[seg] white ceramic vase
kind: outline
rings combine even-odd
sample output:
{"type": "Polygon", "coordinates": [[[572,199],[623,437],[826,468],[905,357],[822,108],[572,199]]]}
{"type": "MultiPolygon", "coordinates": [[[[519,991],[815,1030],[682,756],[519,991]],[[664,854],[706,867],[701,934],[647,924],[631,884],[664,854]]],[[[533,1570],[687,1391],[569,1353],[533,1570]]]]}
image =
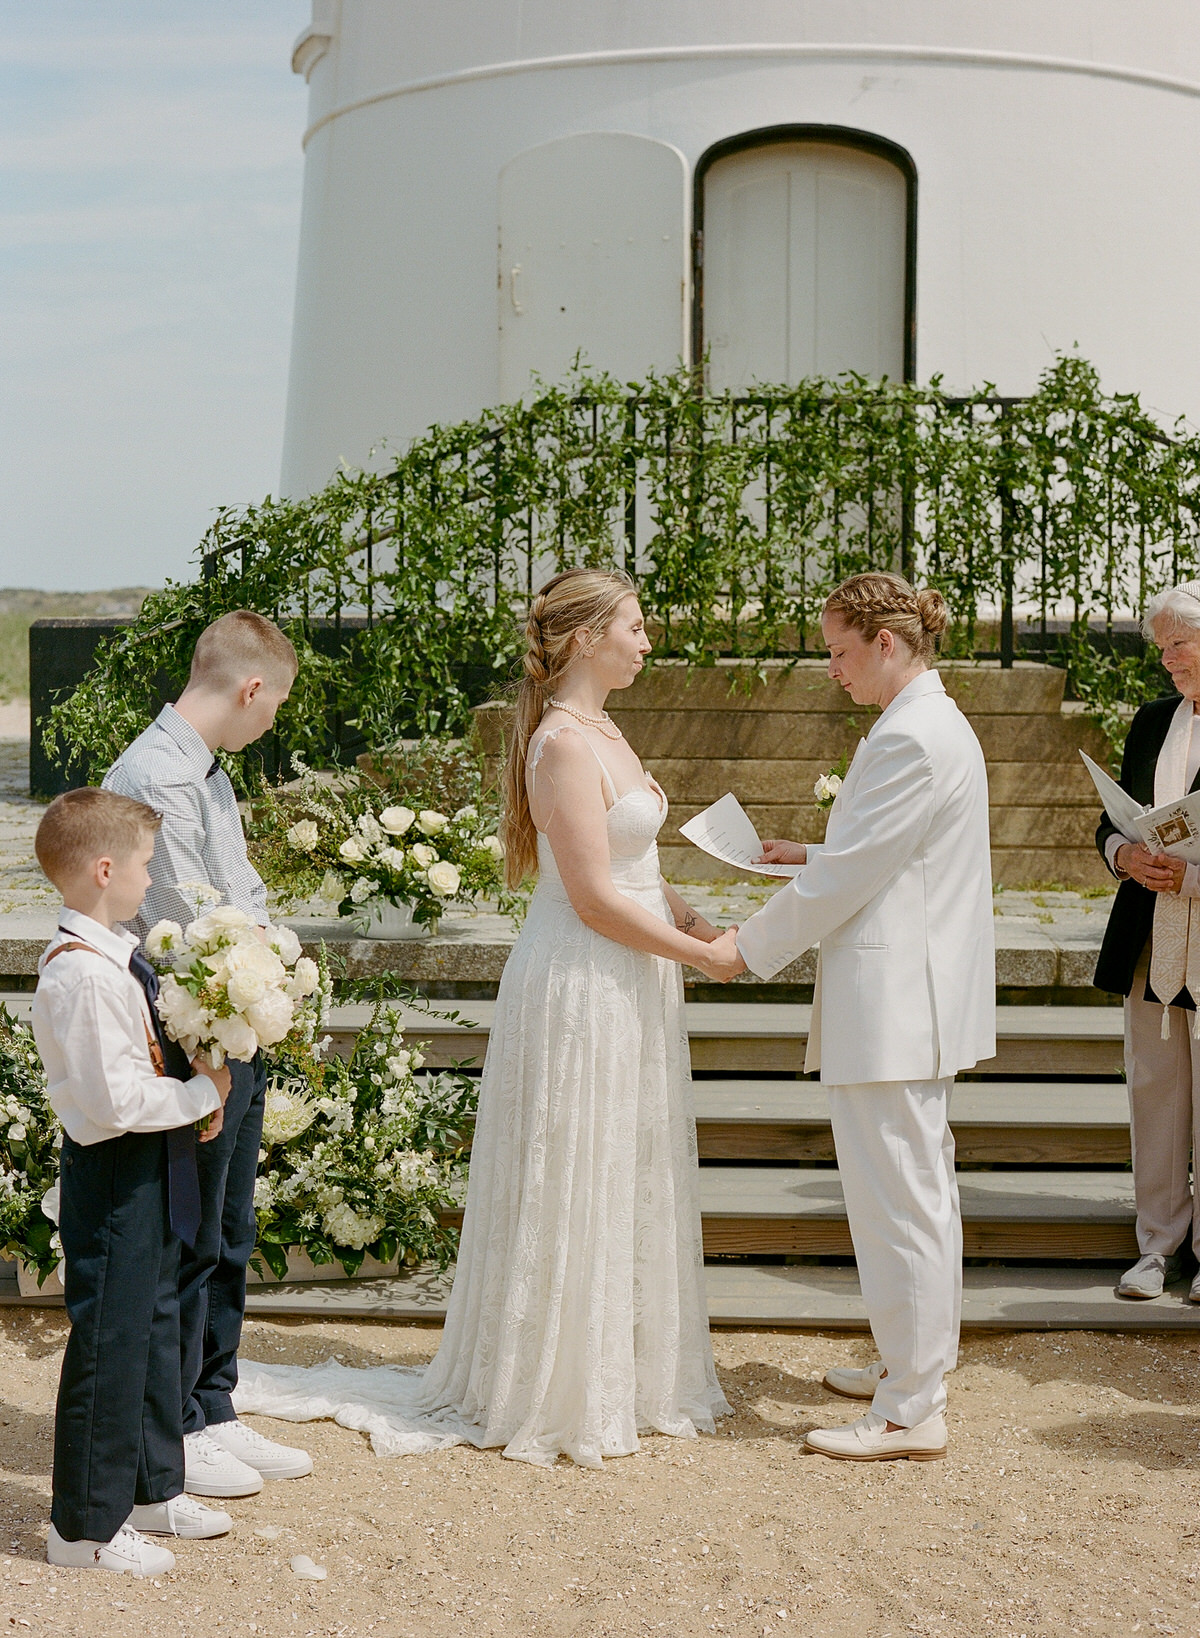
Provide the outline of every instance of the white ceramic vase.
{"type": "Polygon", "coordinates": [[[360,935],[367,938],[389,940],[414,940],[430,936],[431,928],[427,925],[415,923],[411,906],[383,901],[376,901],[368,906],[360,916],[354,918],[354,924],[360,935]]]}

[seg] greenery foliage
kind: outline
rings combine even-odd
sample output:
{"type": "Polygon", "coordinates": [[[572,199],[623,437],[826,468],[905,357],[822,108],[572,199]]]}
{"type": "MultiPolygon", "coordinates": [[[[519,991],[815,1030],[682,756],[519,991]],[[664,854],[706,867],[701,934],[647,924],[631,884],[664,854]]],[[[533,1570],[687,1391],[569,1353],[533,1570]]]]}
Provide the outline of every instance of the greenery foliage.
{"type": "Polygon", "coordinates": [[[56,1268],[61,1255],[54,1221],[42,1209],[42,1200],[58,1179],[62,1128],[46,1100],[46,1077],[30,1028],[17,1020],[0,1005],[0,1249],[6,1257],[19,1259],[38,1271],[39,1283],[56,1268]]]}
{"type": "MultiPolygon", "coordinates": [[[[1006,602],[1044,626],[1065,616],[1070,638],[1057,652],[1084,698],[1116,674],[1081,663],[1088,626],[1142,606],[1150,591],[1195,570],[1200,442],[1179,426],[1169,439],[1132,395],[1106,396],[1088,362],[1060,356],[1028,400],[998,400],[988,388],[954,398],[935,380],[924,387],[844,378],[762,390],[744,398],[702,396],[686,370],[631,386],[583,371],[565,385],[459,425],[439,427],[371,472],[341,471],[315,496],[222,510],[201,545],[204,577],[148,597],[137,623],[108,641],[84,684],[56,708],[49,735],[103,767],[150,718],[163,688],[181,685],[195,638],[206,623],[232,607],[253,607],[283,622],[301,652],[301,675],[279,721],[280,742],[319,767],[349,725],[373,748],[407,735],[461,730],[469,706],[506,682],[518,651],[524,604],[535,585],[561,565],[619,562],[637,575],[648,617],[662,631],[658,650],[704,664],[725,653],[753,658],[796,653],[819,644],[817,614],[830,585],[859,568],[894,566],[941,588],[954,614],[947,651],[971,654],[1006,602]]],[[[1119,686],[1138,690],[1143,671],[1122,669],[1119,686]]],[[[232,770],[247,792],[255,781],[249,764],[232,770]]]]}

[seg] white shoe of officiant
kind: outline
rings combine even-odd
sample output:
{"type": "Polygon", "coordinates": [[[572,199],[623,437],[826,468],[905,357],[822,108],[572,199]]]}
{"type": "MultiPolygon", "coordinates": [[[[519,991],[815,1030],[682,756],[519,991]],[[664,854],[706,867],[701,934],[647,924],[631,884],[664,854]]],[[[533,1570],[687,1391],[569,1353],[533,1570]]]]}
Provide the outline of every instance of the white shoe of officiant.
{"type": "Polygon", "coordinates": [[[144,1578],[160,1577],[174,1569],[177,1560],[171,1552],[152,1543],[127,1525],[123,1526],[110,1541],[105,1543],[88,1540],[65,1541],[51,1523],[47,1545],[47,1562],[54,1566],[109,1570],[144,1578]]]}
{"type": "Polygon", "coordinates": [[[1178,1257],[1158,1254],[1148,1254],[1143,1256],[1123,1274],[1115,1289],[1115,1294],[1128,1299],[1141,1300],[1152,1300],[1162,1295],[1167,1281],[1177,1276],[1180,1267],[1178,1257]]]}
{"type": "Polygon", "coordinates": [[[183,1494],[162,1502],[135,1506],[126,1522],[128,1528],[150,1534],[171,1535],[186,1539],[210,1539],[227,1533],[232,1529],[233,1521],[229,1513],[208,1507],[195,1498],[183,1494]]]}
{"type": "Polygon", "coordinates": [[[879,1382],[886,1372],[882,1361],[877,1361],[863,1368],[835,1367],[828,1370],[823,1379],[823,1385],[832,1392],[844,1397],[869,1400],[873,1398],[879,1382]]]}
{"type": "Polygon", "coordinates": [[[196,1495],[223,1498],[236,1498],[255,1494],[263,1488],[263,1476],[255,1469],[228,1452],[204,1430],[184,1435],[185,1473],[185,1489],[196,1495]]]}
{"type": "Polygon", "coordinates": [[[306,1451],[271,1440],[237,1420],[209,1425],[206,1431],[211,1440],[229,1455],[257,1471],[265,1479],[294,1479],[309,1475],[314,1467],[310,1456],[306,1451]]]}
{"type": "Polygon", "coordinates": [[[936,1460],[946,1456],[947,1432],[944,1418],[940,1413],[913,1427],[887,1431],[887,1418],[870,1410],[861,1418],[843,1427],[813,1430],[806,1435],[806,1447],[835,1459],[870,1461],[895,1459],[936,1460]]]}

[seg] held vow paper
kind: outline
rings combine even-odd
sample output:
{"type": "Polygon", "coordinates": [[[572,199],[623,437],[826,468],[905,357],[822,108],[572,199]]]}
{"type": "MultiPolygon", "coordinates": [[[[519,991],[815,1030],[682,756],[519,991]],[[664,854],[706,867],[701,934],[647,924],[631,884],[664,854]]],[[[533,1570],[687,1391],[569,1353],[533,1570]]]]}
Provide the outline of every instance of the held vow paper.
{"type": "Polygon", "coordinates": [[[680,826],[680,833],[696,846],[725,863],[740,869],[780,878],[793,878],[801,867],[796,865],[759,864],[751,862],[762,852],[762,844],[751,820],[732,793],[728,793],[711,806],[680,826]]]}
{"type": "Polygon", "coordinates": [[[1179,800],[1152,809],[1143,807],[1085,753],[1080,751],[1110,820],[1131,842],[1142,842],[1151,852],[1171,854],[1190,863],[1200,863],[1200,792],[1191,793],[1179,800]]]}

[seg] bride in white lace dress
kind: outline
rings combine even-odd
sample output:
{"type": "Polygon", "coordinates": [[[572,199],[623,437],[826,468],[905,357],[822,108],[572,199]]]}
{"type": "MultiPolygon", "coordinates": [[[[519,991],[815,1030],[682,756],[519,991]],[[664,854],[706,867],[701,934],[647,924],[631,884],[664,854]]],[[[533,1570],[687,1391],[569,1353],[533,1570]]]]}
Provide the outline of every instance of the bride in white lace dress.
{"type": "Polygon", "coordinates": [[[538,886],[501,982],[483,1073],[460,1252],[441,1347],[426,1369],[262,1366],[243,1362],[236,1408],[296,1420],[324,1416],[369,1432],[378,1454],[414,1453],[465,1441],[540,1465],[565,1455],[585,1467],[637,1450],[639,1430],[692,1438],[729,1411],[712,1361],[703,1275],[696,1147],[680,962],[725,979],[706,947],[718,934],[660,878],[656,842],[667,800],[603,709],[609,691],[631,685],[650,649],[632,582],[623,574],[571,569],[550,581],[534,599],[506,781],[506,868],[515,882],[537,869],[538,886]]]}

